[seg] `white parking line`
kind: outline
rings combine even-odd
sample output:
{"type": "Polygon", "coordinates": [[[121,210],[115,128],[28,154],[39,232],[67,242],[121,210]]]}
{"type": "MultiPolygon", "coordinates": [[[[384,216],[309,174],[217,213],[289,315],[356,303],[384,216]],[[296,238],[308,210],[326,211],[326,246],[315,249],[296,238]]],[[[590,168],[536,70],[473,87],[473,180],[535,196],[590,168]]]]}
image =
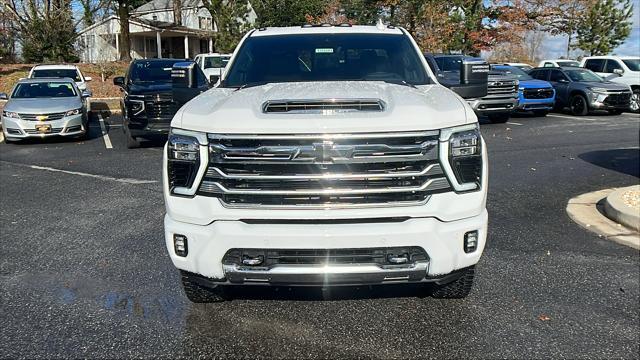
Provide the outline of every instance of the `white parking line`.
{"type": "Polygon", "coordinates": [[[548,114],[547,117],[561,118],[575,120],[597,121],[602,119],[591,118],[585,117],[578,117],[563,115],[552,114],[548,114]]]}
{"type": "Polygon", "coordinates": [[[4,141],[4,134],[2,130],[0,128],[0,143],[3,143],[4,141]]]}
{"type": "Polygon", "coordinates": [[[515,122],[507,122],[507,124],[514,125],[523,126],[523,124],[515,122]]]}
{"type": "Polygon", "coordinates": [[[109,176],[99,175],[81,172],[58,169],[54,168],[35,165],[24,164],[6,161],[0,161],[0,163],[4,163],[23,167],[27,167],[32,169],[63,173],[67,174],[80,176],[93,178],[105,181],[112,181],[122,183],[138,185],[141,184],[151,184],[156,183],[159,181],[151,180],[146,180],[127,178],[117,178],[109,176]]]}
{"type": "Polygon", "coordinates": [[[103,139],[105,143],[105,147],[108,149],[112,149],[113,147],[109,137],[107,133],[102,114],[98,113],[97,115],[102,133],[103,135],[103,139]]]}

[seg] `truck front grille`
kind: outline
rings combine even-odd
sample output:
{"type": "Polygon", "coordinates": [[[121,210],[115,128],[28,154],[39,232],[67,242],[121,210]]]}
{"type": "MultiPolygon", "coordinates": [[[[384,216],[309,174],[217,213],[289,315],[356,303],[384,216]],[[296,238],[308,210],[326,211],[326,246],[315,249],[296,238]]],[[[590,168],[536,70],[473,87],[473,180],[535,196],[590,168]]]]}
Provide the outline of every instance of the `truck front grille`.
{"type": "Polygon", "coordinates": [[[549,88],[540,88],[536,89],[524,89],[523,92],[523,97],[526,99],[545,99],[552,98],[553,96],[553,89],[549,88]]]}
{"type": "Polygon", "coordinates": [[[197,192],[201,195],[219,197],[227,206],[312,207],[353,206],[380,206],[392,203],[412,205],[426,201],[431,194],[450,190],[450,185],[438,160],[438,131],[406,133],[343,135],[255,136],[209,135],[209,165],[197,192]]]}
{"type": "Polygon", "coordinates": [[[147,118],[152,119],[167,120],[171,120],[179,108],[173,100],[172,95],[173,94],[169,93],[167,94],[163,94],[145,95],[145,104],[146,114],[147,118]]]}
{"type": "Polygon", "coordinates": [[[488,84],[487,90],[487,94],[486,98],[508,98],[517,97],[518,91],[518,86],[515,81],[494,81],[490,80],[488,84]]]}

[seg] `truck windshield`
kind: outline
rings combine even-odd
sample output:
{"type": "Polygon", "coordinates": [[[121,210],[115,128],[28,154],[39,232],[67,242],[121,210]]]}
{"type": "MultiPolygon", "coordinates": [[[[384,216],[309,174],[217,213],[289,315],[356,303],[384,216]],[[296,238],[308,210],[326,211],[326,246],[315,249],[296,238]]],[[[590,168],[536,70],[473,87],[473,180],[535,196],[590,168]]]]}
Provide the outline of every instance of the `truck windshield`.
{"type": "Polygon", "coordinates": [[[77,96],[76,92],[72,83],[66,82],[40,82],[36,83],[22,83],[17,85],[11,97],[16,99],[20,98],[38,98],[73,97],[77,96]]]}
{"type": "Polygon", "coordinates": [[[230,58],[230,57],[226,56],[222,57],[223,56],[216,56],[214,57],[205,57],[204,60],[203,68],[205,69],[212,68],[224,68],[227,64],[230,58]]]}
{"type": "Polygon", "coordinates": [[[492,66],[492,70],[497,71],[503,74],[508,75],[515,76],[518,80],[523,81],[528,80],[532,80],[533,78],[523,70],[517,67],[513,66],[492,66]]]}
{"type": "Polygon", "coordinates": [[[640,59],[623,59],[624,64],[632,71],[640,71],[640,59]]]}
{"type": "Polygon", "coordinates": [[[155,82],[171,82],[171,69],[176,62],[185,61],[183,60],[155,60],[151,61],[136,61],[131,64],[130,75],[130,81],[134,83],[155,82]]]}
{"type": "Polygon", "coordinates": [[[242,46],[223,83],[223,87],[238,87],[281,82],[346,81],[382,81],[404,83],[414,85],[429,84],[430,80],[416,50],[406,36],[385,34],[306,34],[304,35],[278,35],[249,37],[242,46]]]}

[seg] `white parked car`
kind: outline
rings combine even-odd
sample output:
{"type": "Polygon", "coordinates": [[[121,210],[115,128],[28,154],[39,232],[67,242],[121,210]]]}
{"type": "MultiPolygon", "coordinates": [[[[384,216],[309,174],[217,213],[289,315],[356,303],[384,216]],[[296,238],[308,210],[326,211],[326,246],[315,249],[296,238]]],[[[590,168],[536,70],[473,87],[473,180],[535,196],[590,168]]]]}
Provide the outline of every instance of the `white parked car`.
{"type": "MultiPolygon", "coordinates": [[[[475,267],[484,249],[487,233],[487,152],[474,111],[461,96],[439,84],[414,40],[405,29],[382,25],[374,26],[339,26],[272,28],[251,31],[242,39],[218,86],[191,99],[176,113],[164,153],[163,189],[167,213],[164,222],[166,246],[173,264],[180,270],[185,293],[192,302],[224,301],[225,285],[262,285],[313,286],[429,283],[432,296],[446,298],[466,297],[471,289],[475,267]]],[[[184,84],[198,83],[187,72],[191,63],[174,64],[174,97],[184,84]]],[[[459,86],[457,91],[475,98],[488,91],[476,84],[459,86]]],[[[486,66],[477,71],[473,62],[466,68],[487,78],[486,66]]]]}
{"type": "Polygon", "coordinates": [[[539,62],[538,67],[577,67],[580,65],[578,61],[574,60],[566,59],[556,59],[554,60],[543,60],[539,62]]]}
{"type": "Polygon", "coordinates": [[[581,66],[594,72],[606,80],[626,85],[632,89],[633,94],[631,100],[630,110],[638,112],[640,109],[640,57],[598,56],[586,57],[582,60],[581,66]]]}
{"type": "Polygon", "coordinates": [[[231,56],[231,54],[209,53],[205,54],[200,54],[195,56],[194,60],[197,64],[203,71],[206,77],[210,82],[215,84],[219,79],[231,56]]]}
{"type": "Polygon", "coordinates": [[[72,78],[80,91],[88,90],[87,86],[87,82],[91,81],[92,77],[85,77],[77,66],[65,64],[60,64],[56,65],[36,65],[30,70],[28,78],[72,78]]]}

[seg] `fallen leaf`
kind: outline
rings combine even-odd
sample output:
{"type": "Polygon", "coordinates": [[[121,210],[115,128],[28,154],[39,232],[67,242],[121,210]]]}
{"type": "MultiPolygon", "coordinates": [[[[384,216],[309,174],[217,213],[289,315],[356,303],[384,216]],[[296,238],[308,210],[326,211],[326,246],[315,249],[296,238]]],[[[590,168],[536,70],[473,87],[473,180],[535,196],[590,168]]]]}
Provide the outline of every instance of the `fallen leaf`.
{"type": "Polygon", "coordinates": [[[536,168],[532,168],[534,167],[530,168],[532,171],[536,171],[536,168]]]}
{"type": "Polygon", "coordinates": [[[538,316],[538,320],[543,321],[550,321],[551,319],[550,317],[545,314],[542,314],[538,316]]]}
{"type": "Polygon", "coordinates": [[[550,252],[551,251],[547,250],[547,256],[550,256],[550,252]]]}

